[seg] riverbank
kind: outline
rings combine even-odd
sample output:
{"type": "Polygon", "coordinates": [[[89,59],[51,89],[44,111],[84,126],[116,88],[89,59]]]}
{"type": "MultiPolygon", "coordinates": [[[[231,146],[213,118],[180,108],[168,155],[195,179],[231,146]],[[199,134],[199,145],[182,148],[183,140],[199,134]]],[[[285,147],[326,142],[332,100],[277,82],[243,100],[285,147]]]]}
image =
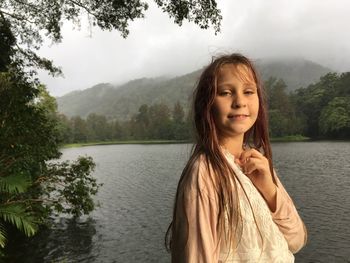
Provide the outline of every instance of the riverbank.
{"type": "Polygon", "coordinates": [[[308,137],[307,137],[300,135],[291,135],[289,136],[277,137],[269,139],[272,141],[270,142],[291,142],[308,141],[312,140],[308,137]]]}
{"type": "MultiPolygon", "coordinates": [[[[82,147],[87,146],[104,145],[125,144],[174,144],[191,143],[191,141],[187,140],[127,140],[123,141],[107,141],[91,142],[81,143],[65,144],[61,146],[61,148],[65,148],[82,147]]],[[[299,135],[295,135],[291,136],[287,136],[275,138],[271,138],[272,143],[273,142],[289,142],[306,141],[310,140],[310,138],[299,135]]]]}
{"type": "Polygon", "coordinates": [[[93,142],[81,143],[65,144],[61,146],[61,148],[65,148],[82,147],[86,146],[103,145],[125,144],[174,144],[191,143],[190,141],[186,140],[127,140],[123,141],[107,141],[93,142]]]}

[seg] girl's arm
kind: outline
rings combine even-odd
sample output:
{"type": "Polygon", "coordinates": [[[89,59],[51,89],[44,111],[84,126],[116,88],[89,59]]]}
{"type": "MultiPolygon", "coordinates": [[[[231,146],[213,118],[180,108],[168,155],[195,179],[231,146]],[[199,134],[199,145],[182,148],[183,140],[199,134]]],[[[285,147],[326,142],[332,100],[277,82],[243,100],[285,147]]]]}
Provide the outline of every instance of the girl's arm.
{"type": "Polygon", "coordinates": [[[279,179],[275,172],[275,177],[277,182],[276,203],[276,210],[273,212],[271,212],[273,220],[279,228],[283,234],[288,243],[290,251],[294,253],[298,252],[306,243],[307,239],[307,231],[305,226],[296,209],[295,205],[282,184],[279,179]]]}
{"type": "Polygon", "coordinates": [[[240,158],[236,160],[239,165],[241,165],[245,173],[251,180],[266,201],[270,209],[274,221],[284,236],[288,243],[289,248],[291,252],[295,253],[301,249],[305,245],[307,237],[306,229],[294,205],[292,200],[284,188],[275,172],[274,173],[277,185],[273,182],[269,167],[269,163],[266,157],[261,153],[255,149],[249,149],[242,152],[240,158]]]}
{"type": "Polygon", "coordinates": [[[183,185],[180,189],[177,202],[177,216],[175,224],[175,233],[173,233],[172,242],[172,262],[218,262],[220,249],[218,246],[217,248],[218,240],[216,228],[217,220],[216,202],[211,198],[206,185],[202,179],[206,177],[205,170],[199,167],[196,169],[192,169],[191,175],[189,175],[190,179],[187,184],[183,185]]]}

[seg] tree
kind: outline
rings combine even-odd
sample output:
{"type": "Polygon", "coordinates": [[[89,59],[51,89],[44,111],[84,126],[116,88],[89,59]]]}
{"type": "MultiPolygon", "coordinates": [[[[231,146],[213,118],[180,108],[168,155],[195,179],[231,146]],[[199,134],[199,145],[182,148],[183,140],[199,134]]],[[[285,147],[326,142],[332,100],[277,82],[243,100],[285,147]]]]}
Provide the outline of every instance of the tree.
{"type": "Polygon", "coordinates": [[[47,164],[47,161],[61,157],[58,147],[60,136],[56,121],[52,116],[54,108],[51,99],[46,96],[43,87],[39,88],[33,87],[34,83],[30,82],[23,72],[13,70],[0,73],[0,246],[4,247],[6,239],[7,225],[11,224],[28,236],[32,235],[38,230],[38,225],[43,223],[48,215],[52,212],[64,212],[78,216],[82,213],[86,214],[92,210],[94,206],[92,198],[99,186],[91,175],[94,165],[90,158],[80,158],[77,164],[47,164]],[[41,98],[40,94],[44,94],[41,98]]]}
{"type": "Polygon", "coordinates": [[[170,116],[171,116],[171,112],[167,105],[161,103],[159,104],[155,104],[150,107],[149,112],[150,118],[151,120],[150,129],[152,132],[152,137],[150,138],[157,139],[173,139],[173,133],[170,116]]]}
{"type": "Polygon", "coordinates": [[[288,94],[286,92],[287,84],[286,86],[285,82],[281,79],[270,78],[267,82],[271,85],[266,85],[268,88],[268,96],[269,108],[272,109],[276,109],[280,111],[285,115],[290,114],[291,110],[291,106],[290,106],[288,94]]]}
{"type": "Polygon", "coordinates": [[[270,77],[264,84],[266,89],[268,98],[269,114],[269,123],[271,136],[275,137],[279,137],[289,135],[302,134],[305,128],[304,123],[303,116],[296,114],[295,108],[293,102],[294,98],[292,94],[287,95],[286,90],[287,86],[283,80],[270,77]]]}
{"type": "Polygon", "coordinates": [[[188,139],[189,135],[188,137],[189,132],[188,131],[188,127],[184,121],[184,118],[185,114],[183,108],[180,103],[181,102],[177,101],[174,106],[174,108],[172,114],[173,120],[172,118],[173,124],[173,129],[172,127],[173,133],[173,138],[177,140],[183,140],[188,139]]]}
{"type": "Polygon", "coordinates": [[[89,114],[86,120],[86,124],[88,137],[87,140],[92,141],[103,141],[112,139],[112,125],[107,122],[107,120],[106,116],[98,115],[94,113],[90,113],[92,114],[89,114]]]}
{"type": "Polygon", "coordinates": [[[350,138],[350,96],[348,97],[336,97],[328,103],[328,105],[324,108],[322,110],[321,114],[319,118],[319,123],[321,134],[324,136],[331,136],[339,139],[350,138]]]}
{"type": "Polygon", "coordinates": [[[7,65],[9,65],[11,61],[12,50],[11,50],[13,45],[15,44],[15,38],[10,29],[10,25],[8,21],[2,17],[0,17],[0,52],[0,72],[6,70],[7,65]]]}
{"type": "Polygon", "coordinates": [[[182,123],[185,115],[183,108],[180,103],[181,102],[177,101],[174,106],[173,113],[172,111],[173,117],[173,119],[175,123],[182,123]]]}
{"type": "Polygon", "coordinates": [[[124,138],[125,137],[125,133],[123,127],[119,121],[118,120],[114,120],[111,125],[112,125],[112,138],[116,140],[120,140],[124,138]]]}
{"type": "Polygon", "coordinates": [[[135,117],[134,134],[135,138],[142,139],[147,139],[149,136],[149,128],[150,122],[149,109],[148,105],[144,104],[140,106],[138,113],[135,117]]]}
{"type": "Polygon", "coordinates": [[[318,82],[314,84],[309,85],[307,88],[303,88],[296,90],[293,99],[296,110],[297,115],[305,116],[305,120],[307,124],[306,135],[315,138],[320,135],[319,118],[321,114],[322,109],[336,96],[340,80],[336,73],[329,73],[324,76],[322,76],[318,82]]]}
{"type": "Polygon", "coordinates": [[[73,142],[73,138],[72,131],[69,118],[63,114],[59,113],[61,114],[57,114],[58,122],[57,128],[60,136],[59,141],[62,143],[71,143],[73,142]]]}
{"type": "Polygon", "coordinates": [[[76,116],[71,118],[71,123],[72,137],[73,139],[71,140],[75,143],[80,142],[87,142],[88,136],[88,129],[86,123],[85,119],[84,121],[80,116],[76,116]]]}
{"type": "MultiPolygon", "coordinates": [[[[9,37],[10,43],[0,41],[6,47],[0,47],[4,50],[10,51],[16,55],[12,58],[17,64],[27,68],[40,68],[48,70],[54,75],[62,71],[58,68],[53,66],[52,61],[41,57],[36,54],[35,50],[38,50],[43,43],[44,35],[56,43],[62,40],[61,28],[63,21],[71,21],[78,24],[82,15],[87,15],[91,25],[96,26],[104,30],[118,30],[124,38],[129,34],[128,25],[130,21],[144,17],[144,13],[148,8],[148,4],[140,0],[118,0],[102,1],[94,0],[90,1],[80,0],[69,0],[65,1],[55,0],[50,1],[42,0],[35,1],[23,0],[2,0],[0,3],[0,26],[6,36],[15,36],[16,44],[9,37]]],[[[220,29],[220,25],[222,18],[215,0],[192,0],[172,1],[155,0],[156,5],[173,18],[175,23],[181,26],[184,20],[192,21],[204,29],[212,25],[217,33],[220,29]]]]}

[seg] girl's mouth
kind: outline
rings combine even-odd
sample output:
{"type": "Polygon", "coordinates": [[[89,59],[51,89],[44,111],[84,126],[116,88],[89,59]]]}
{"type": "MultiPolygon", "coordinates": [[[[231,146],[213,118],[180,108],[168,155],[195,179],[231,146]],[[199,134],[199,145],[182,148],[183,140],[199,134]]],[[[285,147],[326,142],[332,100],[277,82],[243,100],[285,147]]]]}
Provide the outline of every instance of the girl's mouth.
{"type": "Polygon", "coordinates": [[[249,115],[243,114],[237,114],[233,115],[229,115],[228,118],[235,120],[242,120],[246,119],[249,115]]]}

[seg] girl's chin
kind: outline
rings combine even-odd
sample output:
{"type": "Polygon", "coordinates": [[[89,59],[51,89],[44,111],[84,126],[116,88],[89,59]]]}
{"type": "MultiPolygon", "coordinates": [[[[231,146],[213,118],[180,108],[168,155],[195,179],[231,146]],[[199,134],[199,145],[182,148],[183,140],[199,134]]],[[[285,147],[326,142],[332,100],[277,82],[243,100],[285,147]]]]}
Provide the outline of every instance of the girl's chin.
{"type": "Polygon", "coordinates": [[[235,129],[233,130],[226,130],[226,131],[221,133],[220,137],[223,139],[228,139],[234,137],[240,136],[244,136],[244,133],[248,131],[250,129],[235,129]]]}

